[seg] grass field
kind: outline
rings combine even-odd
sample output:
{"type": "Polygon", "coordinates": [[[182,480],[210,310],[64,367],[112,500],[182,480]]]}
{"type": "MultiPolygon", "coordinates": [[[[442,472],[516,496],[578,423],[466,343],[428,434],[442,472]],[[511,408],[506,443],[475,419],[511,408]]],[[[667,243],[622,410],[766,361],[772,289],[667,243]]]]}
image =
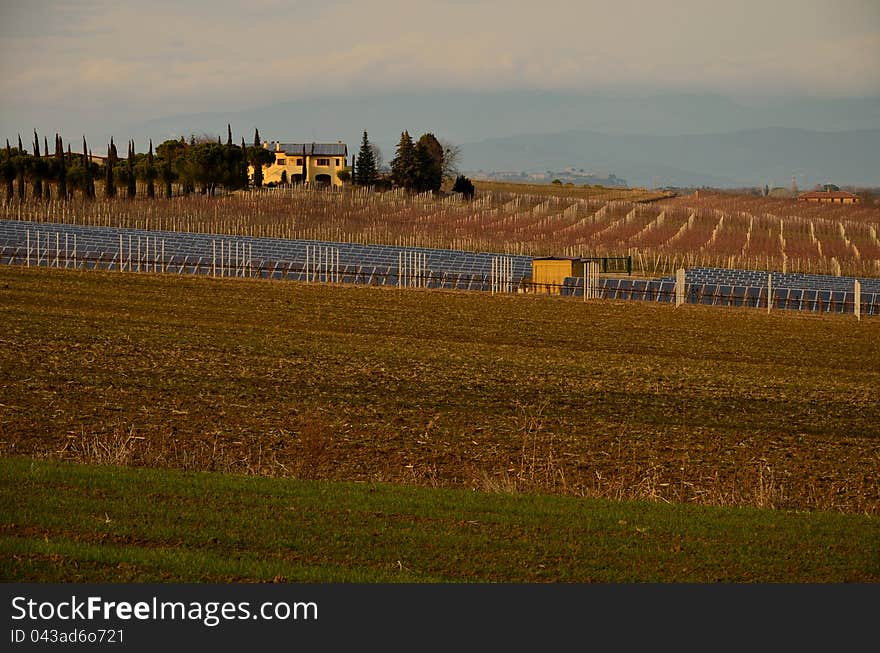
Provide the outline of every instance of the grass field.
{"type": "Polygon", "coordinates": [[[0,276],[0,453],[76,461],[349,481],[386,482],[507,492],[539,492],[591,497],[877,514],[880,510],[880,321],[782,312],[625,302],[588,303],[564,298],[310,285],[250,280],[225,280],[2,268],[0,276]]]}
{"type": "Polygon", "coordinates": [[[7,582],[668,582],[880,582],[880,522],[874,517],[833,513],[802,514],[740,508],[718,508],[543,496],[517,496],[375,484],[334,483],[56,463],[18,458],[0,458],[0,576],[7,582]]]}

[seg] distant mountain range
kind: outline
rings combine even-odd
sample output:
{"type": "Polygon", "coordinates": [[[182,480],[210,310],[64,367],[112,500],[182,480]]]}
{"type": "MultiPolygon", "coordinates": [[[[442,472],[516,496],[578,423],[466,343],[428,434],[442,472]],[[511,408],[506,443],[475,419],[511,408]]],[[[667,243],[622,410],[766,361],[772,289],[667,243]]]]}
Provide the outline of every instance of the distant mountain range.
{"type": "MultiPolygon", "coordinates": [[[[106,116],[92,116],[92,124],[77,124],[72,133],[86,133],[95,152],[101,151],[112,134],[120,142],[134,137],[139,152],[144,150],[149,137],[156,143],[169,138],[206,133],[225,137],[227,123],[232,125],[235,141],[252,142],[255,126],[264,140],[334,142],[341,139],[356,152],[364,130],[381,149],[386,164],[393,156],[401,131],[408,130],[415,138],[426,131],[462,147],[461,168],[466,170],[489,169],[537,172],[574,166],[604,176],[613,173],[634,185],[790,185],[793,174],[801,188],[827,181],[841,185],[880,185],[880,149],[877,145],[880,126],[880,97],[835,99],[793,98],[747,105],[722,95],[673,93],[597,95],[536,91],[396,93],[300,100],[235,111],[216,111],[172,116],[110,129],[106,116]]],[[[42,133],[53,133],[64,125],[8,125],[0,115],[0,125],[12,140],[17,132],[27,135],[34,126],[42,133]]]]}
{"type": "Polygon", "coordinates": [[[590,131],[573,130],[552,134],[532,134],[482,140],[461,145],[463,165],[468,170],[554,171],[569,167],[582,168],[595,174],[613,173],[627,180],[631,186],[708,186],[725,187],[748,186],[790,186],[793,178],[799,187],[804,188],[820,183],[880,187],[880,130],[859,130],[835,132],[821,132],[787,128],[762,128],[729,133],[685,135],[607,134],[590,131]]]}

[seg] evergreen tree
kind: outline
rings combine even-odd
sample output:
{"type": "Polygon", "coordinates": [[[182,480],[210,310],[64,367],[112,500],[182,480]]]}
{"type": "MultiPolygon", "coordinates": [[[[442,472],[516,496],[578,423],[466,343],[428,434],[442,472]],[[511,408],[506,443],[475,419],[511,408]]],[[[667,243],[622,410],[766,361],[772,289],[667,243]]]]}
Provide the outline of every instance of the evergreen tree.
{"type": "Polygon", "coordinates": [[[83,136],[83,148],[80,163],[83,172],[82,181],[82,189],[83,197],[90,198],[89,191],[89,164],[86,152],[87,152],[87,146],[85,138],[83,136]]]}
{"type": "Polygon", "coordinates": [[[442,184],[443,158],[443,147],[432,133],[428,133],[421,136],[416,144],[415,150],[416,190],[421,193],[430,191],[436,193],[440,188],[442,184]]]}
{"type": "Polygon", "coordinates": [[[86,139],[83,136],[83,143],[82,166],[84,171],[83,192],[86,199],[94,199],[96,195],[95,190],[92,163],[91,165],[92,157],[91,152],[87,147],[86,139]]]}
{"type": "Polygon", "coordinates": [[[172,183],[174,179],[174,175],[171,159],[165,159],[162,170],[162,176],[165,187],[165,196],[169,199],[173,197],[173,190],[172,183]]]}
{"type": "Polygon", "coordinates": [[[249,165],[247,148],[243,137],[242,136],[241,145],[241,154],[242,168],[240,173],[241,175],[241,186],[244,190],[248,190],[249,185],[248,170],[248,163],[249,165]]]}
{"type": "Polygon", "coordinates": [[[43,193],[42,180],[43,182],[43,167],[40,158],[40,149],[38,136],[36,130],[34,132],[34,145],[33,143],[34,158],[31,164],[31,173],[33,184],[33,197],[38,200],[42,199],[43,193]]]}
{"type": "Polygon", "coordinates": [[[403,131],[397,147],[395,158],[391,160],[391,174],[394,185],[401,188],[410,189],[415,188],[415,147],[411,137],[407,131],[403,131]]]}
{"type": "Polygon", "coordinates": [[[155,186],[154,181],[156,177],[156,172],[154,162],[152,139],[149,140],[149,145],[145,175],[147,183],[147,197],[151,199],[155,198],[155,186]]]}
{"type": "Polygon", "coordinates": [[[242,176],[242,169],[243,163],[242,158],[243,154],[242,150],[231,142],[231,129],[228,135],[227,144],[223,145],[222,151],[225,169],[223,173],[222,185],[228,190],[235,190],[243,187],[242,176]]]}
{"type": "Polygon", "coordinates": [[[67,166],[64,154],[62,138],[56,133],[55,155],[57,166],[58,193],[60,199],[65,200],[68,198],[67,183],[67,166]]]}
{"type": "Polygon", "coordinates": [[[114,167],[116,156],[116,148],[112,136],[110,143],[108,146],[107,158],[105,162],[105,187],[104,192],[106,198],[116,198],[116,190],[113,167],[114,167]]]}
{"type": "Polygon", "coordinates": [[[362,143],[358,155],[358,163],[356,183],[365,186],[374,186],[378,178],[378,174],[374,154],[368,136],[366,129],[363,133],[362,143]]]}
{"type": "Polygon", "coordinates": [[[25,178],[27,167],[27,162],[22,144],[21,138],[19,133],[18,138],[18,154],[16,158],[17,186],[18,197],[20,201],[25,199],[25,178]]]}
{"type": "Polygon", "coordinates": [[[233,146],[232,137],[231,125],[228,123],[227,127],[228,131],[227,142],[227,146],[233,146]]]}
{"type": "Polygon", "coordinates": [[[0,166],[0,172],[6,187],[6,195],[5,200],[6,204],[10,203],[14,195],[14,183],[16,176],[16,171],[13,159],[13,154],[8,139],[6,139],[6,148],[0,166]]]}
{"type": "Polygon", "coordinates": [[[135,149],[133,140],[129,141],[127,167],[127,197],[133,200],[136,196],[136,179],[134,169],[135,149]]]}
{"type": "Polygon", "coordinates": [[[177,164],[181,154],[187,146],[185,141],[172,139],[163,142],[157,148],[156,152],[161,161],[158,171],[158,175],[163,183],[165,197],[170,199],[173,195],[173,182],[178,180],[180,175],[180,171],[177,164]]]}
{"type": "Polygon", "coordinates": [[[475,193],[475,189],[473,184],[470,179],[469,179],[463,175],[459,175],[456,179],[452,188],[452,192],[460,192],[465,199],[469,200],[473,198],[475,193]]]}
{"type": "Polygon", "coordinates": [[[50,182],[55,179],[55,169],[54,162],[51,157],[48,146],[48,141],[46,136],[44,136],[43,156],[45,160],[44,162],[45,178],[46,182],[44,192],[45,198],[47,202],[51,200],[51,186],[50,182]]]}
{"type": "Polygon", "coordinates": [[[87,177],[89,197],[93,200],[96,196],[96,193],[94,181],[94,173],[98,171],[97,166],[92,167],[93,155],[89,148],[87,160],[87,168],[88,172],[87,177]]]}
{"type": "Polygon", "coordinates": [[[351,171],[351,179],[352,183],[356,183],[357,177],[357,158],[355,154],[352,154],[351,171]]]}
{"type": "MultiPolygon", "coordinates": [[[[252,151],[251,161],[253,168],[253,186],[257,188],[262,188],[263,178],[262,163],[256,151],[252,151]]],[[[254,150],[258,148],[263,149],[260,140],[259,131],[255,127],[255,133],[253,146],[254,150]]]]}

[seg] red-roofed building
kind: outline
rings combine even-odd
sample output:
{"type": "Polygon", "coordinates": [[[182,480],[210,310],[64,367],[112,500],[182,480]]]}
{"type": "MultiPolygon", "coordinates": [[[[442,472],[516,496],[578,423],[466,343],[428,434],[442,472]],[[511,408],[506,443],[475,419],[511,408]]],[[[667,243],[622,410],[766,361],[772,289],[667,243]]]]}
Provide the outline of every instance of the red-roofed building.
{"type": "Polygon", "coordinates": [[[858,204],[861,200],[858,196],[846,191],[834,190],[824,190],[822,191],[811,191],[800,194],[797,199],[802,201],[825,203],[858,204]]]}

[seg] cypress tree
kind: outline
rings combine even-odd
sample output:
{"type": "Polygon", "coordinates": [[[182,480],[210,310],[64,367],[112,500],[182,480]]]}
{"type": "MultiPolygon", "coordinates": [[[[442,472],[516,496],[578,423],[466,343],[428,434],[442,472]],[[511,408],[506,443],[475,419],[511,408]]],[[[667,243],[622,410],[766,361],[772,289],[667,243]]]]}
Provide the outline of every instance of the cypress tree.
{"type": "Polygon", "coordinates": [[[105,197],[110,198],[114,198],[116,195],[116,190],[113,169],[115,158],[116,149],[112,137],[108,149],[107,158],[105,162],[105,197]]]}
{"type": "Polygon", "coordinates": [[[93,155],[90,149],[89,149],[87,162],[89,167],[89,173],[87,178],[89,185],[89,197],[93,199],[96,197],[96,192],[95,188],[93,172],[91,168],[91,163],[93,159],[93,155]]]}
{"type": "Polygon", "coordinates": [[[19,133],[18,138],[18,154],[17,156],[18,162],[16,167],[17,171],[17,188],[19,200],[25,200],[25,180],[26,160],[24,157],[24,151],[20,135],[19,133]]]}
{"type": "Polygon", "coordinates": [[[84,170],[83,191],[83,196],[88,199],[89,195],[89,167],[87,155],[87,150],[85,137],[83,137],[83,148],[81,158],[81,164],[84,170]]]}
{"type": "Polygon", "coordinates": [[[63,144],[62,140],[58,134],[56,134],[55,155],[57,166],[58,191],[59,199],[66,200],[68,196],[67,193],[67,185],[66,176],[67,176],[66,163],[63,148],[63,144]]]}
{"type": "MultiPolygon", "coordinates": [[[[71,148],[70,142],[68,142],[67,148],[67,152],[65,158],[65,169],[68,164],[73,165],[74,160],[71,148]]],[[[73,199],[74,190],[72,186],[68,189],[68,198],[73,199]]]]}
{"type": "Polygon", "coordinates": [[[241,142],[241,151],[242,169],[241,173],[242,179],[242,188],[247,191],[249,186],[248,171],[248,156],[247,149],[243,136],[241,142]]]}
{"type": "Polygon", "coordinates": [[[363,186],[374,186],[378,177],[373,151],[368,136],[366,129],[363,133],[362,143],[358,155],[357,183],[363,186]]]}
{"type": "Polygon", "coordinates": [[[16,174],[14,165],[12,151],[8,139],[6,139],[5,159],[3,162],[3,175],[6,188],[6,204],[10,203],[14,195],[14,182],[16,174]]]}
{"type": "Polygon", "coordinates": [[[352,154],[351,173],[351,180],[353,184],[357,183],[357,156],[354,154],[352,154]]]}
{"type": "Polygon", "coordinates": [[[129,143],[127,165],[127,181],[128,185],[127,192],[127,197],[133,200],[136,196],[136,180],[134,172],[134,161],[135,153],[134,142],[132,139],[129,143]]]}
{"type": "Polygon", "coordinates": [[[149,145],[146,174],[147,178],[147,196],[150,200],[155,198],[155,187],[154,182],[155,174],[152,139],[149,140],[149,145]]]}
{"type": "MultiPolygon", "coordinates": [[[[262,188],[263,176],[262,165],[255,152],[253,159],[253,183],[256,188],[262,188]]],[[[258,129],[255,129],[254,143],[253,148],[262,148],[258,129]]]]}
{"type": "Polygon", "coordinates": [[[95,190],[92,166],[91,167],[92,156],[91,152],[87,147],[86,139],[83,136],[83,147],[82,162],[85,173],[84,190],[84,196],[88,199],[94,199],[96,195],[95,190]]]}
{"type": "Polygon", "coordinates": [[[46,200],[47,202],[51,200],[51,187],[50,180],[54,177],[51,157],[48,146],[48,141],[46,136],[44,136],[43,156],[45,160],[44,164],[44,168],[46,175],[46,182],[44,191],[46,200]]]}
{"type": "Polygon", "coordinates": [[[309,162],[310,158],[307,153],[305,143],[302,147],[301,157],[303,162],[302,171],[302,182],[304,186],[309,184],[309,162]]]}
{"type": "Polygon", "coordinates": [[[42,163],[40,160],[40,149],[38,136],[36,130],[34,132],[34,158],[32,166],[33,186],[33,197],[38,200],[42,199],[43,194],[42,179],[42,163]]]}
{"type": "Polygon", "coordinates": [[[228,131],[227,139],[227,143],[228,147],[233,145],[232,138],[231,125],[228,123],[227,127],[228,131]]]}

